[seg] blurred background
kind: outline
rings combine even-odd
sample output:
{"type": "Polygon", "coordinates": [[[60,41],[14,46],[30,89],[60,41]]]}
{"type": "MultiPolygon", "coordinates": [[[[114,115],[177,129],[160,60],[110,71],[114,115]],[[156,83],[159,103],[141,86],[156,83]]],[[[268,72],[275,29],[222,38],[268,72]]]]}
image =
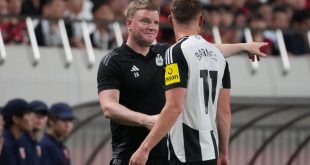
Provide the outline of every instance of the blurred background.
{"type": "MultiPolygon", "coordinates": [[[[310,165],[310,143],[310,23],[310,0],[201,0],[204,5],[205,24],[200,34],[208,41],[214,43],[229,43],[261,41],[270,43],[261,50],[270,55],[259,62],[250,62],[246,55],[239,55],[228,59],[230,67],[232,83],[231,97],[232,101],[231,107],[233,119],[231,135],[230,152],[230,157],[232,165],[250,165],[254,164],[263,165],[310,165]]],[[[56,102],[65,102],[73,106],[77,118],[73,132],[65,141],[71,152],[72,162],[75,165],[107,165],[111,158],[110,133],[109,121],[103,117],[99,105],[96,84],[97,68],[102,57],[112,49],[122,44],[127,36],[124,13],[131,0],[0,0],[0,107],[4,106],[11,98],[23,98],[29,101],[37,99],[42,100],[50,105],[56,102]]],[[[154,0],[161,6],[160,27],[157,42],[175,43],[172,27],[167,22],[170,0],[154,0]]]]}

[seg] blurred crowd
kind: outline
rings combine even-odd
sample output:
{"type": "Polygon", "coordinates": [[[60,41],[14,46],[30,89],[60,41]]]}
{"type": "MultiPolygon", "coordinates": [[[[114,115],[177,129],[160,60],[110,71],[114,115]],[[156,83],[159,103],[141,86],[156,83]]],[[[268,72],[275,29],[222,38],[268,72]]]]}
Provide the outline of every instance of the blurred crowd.
{"type": "MultiPolygon", "coordinates": [[[[48,19],[39,19],[35,26],[35,32],[39,46],[61,46],[62,43],[59,29],[57,19],[64,18],[68,37],[72,47],[82,48],[85,46],[82,34],[82,29],[80,23],[73,20],[84,20],[93,21],[93,23],[88,23],[90,31],[90,38],[94,48],[103,49],[110,49],[116,47],[115,35],[111,23],[115,21],[119,21],[123,38],[127,38],[127,33],[125,25],[125,9],[131,0],[0,0],[0,27],[2,36],[6,44],[29,44],[29,38],[27,34],[25,20],[5,16],[28,16],[50,18],[48,19]]],[[[227,43],[246,42],[242,29],[248,26],[251,30],[253,40],[267,42],[270,44],[262,50],[267,54],[278,55],[279,51],[275,30],[280,28],[283,32],[283,36],[288,53],[294,55],[309,54],[309,43],[306,33],[310,28],[310,0],[201,0],[205,10],[205,25],[200,34],[210,42],[214,42],[214,38],[211,30],[213,26],[219,26],[221,38],[223,43],[227,43]]],[[[158,36],[157,41],[161,42],[174,43],[173,31],[167,20],[169,13],[169,4],[171,0],[153,0],[162,7],[160,16],[161,26],[158,36]]]]}
{"type": "Polygon", "coordinates": [[[0,111],[0,164],[11,165],[55,165],[57,164],[70,165],[70,156],[69,151],[62,141],[70,135],[73,128],[73,122],[75,118],[72,109],[68,104],[59,102],[54,104],[49,107],[43,102],[39,100],[35,100],[31,102],[28,102],[20,98],[16,98],[8,101],[0,111]]]}

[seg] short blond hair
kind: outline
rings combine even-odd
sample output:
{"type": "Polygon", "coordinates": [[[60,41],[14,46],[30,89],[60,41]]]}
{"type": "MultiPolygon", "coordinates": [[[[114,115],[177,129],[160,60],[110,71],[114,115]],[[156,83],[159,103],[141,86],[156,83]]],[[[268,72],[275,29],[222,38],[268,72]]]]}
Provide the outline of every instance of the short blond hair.
{"type": "Polygon", "coordinates": [[[156,11],[157,10],[159,14],[160,11],[159,6],[156,5],[153,1],[154,0],[133,0],[128,6],[126,14],[126,18],[129,18],[134,16],[136,12],[136,11],[145,9],[146,10],[156,11]]]}

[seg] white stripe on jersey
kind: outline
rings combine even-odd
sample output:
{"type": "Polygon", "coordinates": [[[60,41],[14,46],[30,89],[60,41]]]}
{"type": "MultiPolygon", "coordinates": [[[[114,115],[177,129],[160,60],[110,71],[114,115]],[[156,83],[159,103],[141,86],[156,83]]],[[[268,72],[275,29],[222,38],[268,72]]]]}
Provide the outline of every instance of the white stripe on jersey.
{"type": "Polygon", "coordinates": [[[169,53],[169,61],[170,59],[169,64],[172,64],[173,63],[172,50],[173,49],[175,45],[173,45],[170,50],[169,53]]]}
{"type": "Polygon", "coordinates": [[[165,53],[165,65],[168,65],[168,61],[169,51],[171,49],[167,49],[165,53]]]}

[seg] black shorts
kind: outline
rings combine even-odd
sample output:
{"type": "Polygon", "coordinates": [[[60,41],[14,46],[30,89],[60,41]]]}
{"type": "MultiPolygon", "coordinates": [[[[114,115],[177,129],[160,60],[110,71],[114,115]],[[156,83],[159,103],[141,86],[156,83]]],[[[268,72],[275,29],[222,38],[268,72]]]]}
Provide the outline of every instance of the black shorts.
{"type": "MultiPolygon", "coordinates": [[[[168,158],[167,160],[159,159],[149,159],[146,163],[146,165],[167,165],[169,164],[168,162],[168,158]]],[[[110,165],[128,165],[130,160],[128,159],[115,159],[115,158],[111,160],[110,165]]]]}

